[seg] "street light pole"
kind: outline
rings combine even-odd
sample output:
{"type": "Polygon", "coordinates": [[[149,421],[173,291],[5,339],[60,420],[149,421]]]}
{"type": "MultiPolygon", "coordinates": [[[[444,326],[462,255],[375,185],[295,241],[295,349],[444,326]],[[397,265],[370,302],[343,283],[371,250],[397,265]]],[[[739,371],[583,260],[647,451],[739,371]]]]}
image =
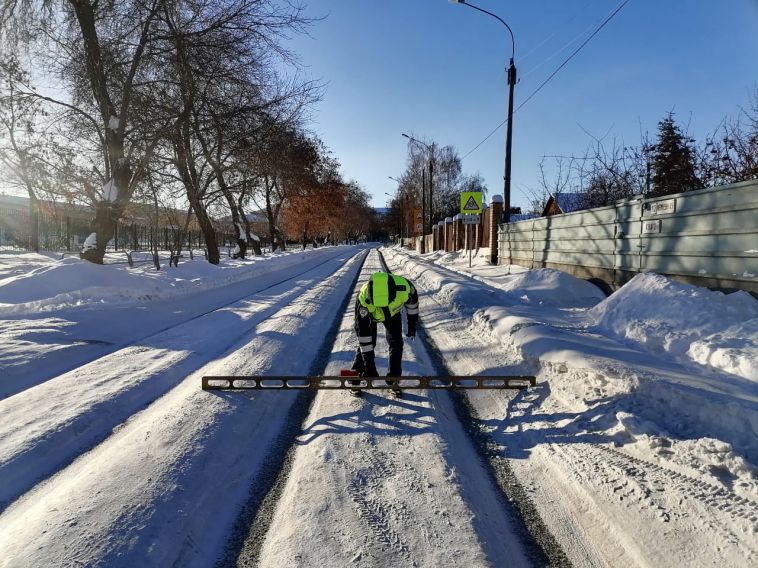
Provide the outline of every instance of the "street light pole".
{"type": "MultiPolygon", "coordinates": [[[[411,141],[419,144],[425,147],[429,153],[429,223],[427,227],[426,216],[425,211],[422,212],[423,220],[423,232],[425,235],[428,228],[431,233],[431,228],[433,217],[433,185],[434,163],[434,144],[429,145],[404,133],[402,133],[402,136],[407,138],[411,141]]],[[[424,200],[422,192],[422,209],[424,200]]]]}
{"type": "Polygon", "coordinates": [[[399,223],[397,227],[398,231],[397,235],[401,238],[402,236],[402,202],[397,193],[395,195],[385,192],[384,194],[392,198],[392,202],[397,201],[395,200],[400,200],[399,207],[400,205],[400,214],[399,223]]]}
{"type": "Polygon", "coordinates": [[[509,99],[508,103],[505,151],[504,194],[504,219],[506,223],[510,222],[511,196],[511,165],[512,143],[512,121],[514,97],[514,87],[517,80],[517,71],[514,63],[515,55],[515,39],[512,31],[509,25],[501,18],[495,14],[469,3],[465,0],[448,0],[454,4],[462,4],[495,18],[503,24],[507,29],[510,35],[512,43],[512,53],[507,71],[507,80],[509,88],[509,99]]]}
{"type": "Polygon", "coordinates": [[[507,122],[506,144],[505,153],[504,194],[504,219],[505,223],[510,223],[511,194],[511,172],[512,150],[512,119],[514,100],[514,88],[517,77],[517,73],[513,58],[511,58],[509,67],[507,71],[508,75],[509,95],[507,122]]]}
{"type": "MultiPolygon", "coordinates": [[[[405,224],[407,234],[407,223],[405,217],[405,211],[403,195],[401,191],[399,195],[400,205],[401,222],[400,225],[400,234],[401,240],[403,237],[403,228],[405,224]]],[[[389,175],[388,178],[398,183],[398,192],[401,184],[400,180],[397,179],[389,175]]]]}

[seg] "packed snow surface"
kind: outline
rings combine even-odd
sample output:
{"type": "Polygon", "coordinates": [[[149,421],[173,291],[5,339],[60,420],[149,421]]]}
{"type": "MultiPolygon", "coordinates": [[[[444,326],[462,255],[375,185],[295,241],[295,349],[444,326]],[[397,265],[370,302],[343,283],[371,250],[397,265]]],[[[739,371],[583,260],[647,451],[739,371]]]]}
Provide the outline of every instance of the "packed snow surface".
{"type": "Polygon", "coordinates": [[[219,265],[212,265],[203,259],[202,253],[193,260],[183,259],[176,268],[164,262],[161,270],[155,270],[147,253],[133,253],[136,267],[129,268],[125,254],[110,253],[105,265],[96,265],[73,256],[57,259],[47,256],[31,254],[17,255],[0,253],[0,316],[32,312],[61,310],[66,308],[102,304],[125,304],[137,301],[166,300],[185,294],[217,288],[262,274],[270,269],[296,265],[314,254],[321,254],[321,250],[282,252],[244,259],[224,258],[219,265]]]}
{"type": "MultiPolygon", "coordinates": [[[[758,397],[755,370],[757,332],[755,299],[745,294],[725,295],[682,285],[657,275],[641,275],[608,298],[593,285],[556,271],[492,265],[481,255],[448,254],[420,255],[397,249],[381,249],[391,270],[412,280],[420,293],[421,329],[415,342],[406,341],[405,373],[433,374],[431,342],[449,372],[462,375],[534,374],[538,384],[524,391],[465,392],[474,419],[461,425],[448,392],[412,391],[398,400],[371,393],[358,400],[343,392],[319,392],[297,439],[292,464],[257,557],[263,566],[349,566],[409,565],[494,566],[526,563],[496,485],[474,450],[463,425],[487,435],[494,459],[505,461],[552,536],[575,566],[754,566],[758,560],[758,397]]],[[[336,343],[326,346],[329,374],[349,364],[356,348],[349,297],[375,267],[375,251],[359,277],[365,251],[358,247],[327,248],[210,265],[199,259],[157,272],[150,266],[100,266],[42,255],[0,255],[0,540],[0,566],[106,565],[111,566],[209,566],[224,555],[230,533],[251,492],[262,485],[267,456],[286,426],[296,392],[204,392],[199,387],[203,375],[304,375],[316,368],[327,329],[340,324],[336,343]]],[[[382,336],[378,348],[380,374],[387,366],[382,336]]]]}

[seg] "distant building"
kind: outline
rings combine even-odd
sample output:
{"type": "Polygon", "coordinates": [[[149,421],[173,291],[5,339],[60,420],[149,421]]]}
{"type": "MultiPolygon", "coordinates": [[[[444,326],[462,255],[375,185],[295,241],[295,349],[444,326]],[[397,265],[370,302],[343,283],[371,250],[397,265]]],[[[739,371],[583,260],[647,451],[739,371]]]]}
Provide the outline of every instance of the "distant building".
{"type": "Polygon", "coordinates": [[[581,210],[585,197],[585,193],[560,193],[555,195],[551,194],[544,208],[541,216],[544,217],[566,213],[570,213],[576,211],[581,210]]]}
{"type": "Polygon", "coordinates": [[[527,220],[532,219],[537,217],[537,215],[530,213],[522,213],[522,207],[510,207],[510,222],[515,222],[527,220]]]}
{"type": "MultiPolygon", "coordinates": [[[[269,225],[267,215],[263,211],[253,212],[244,213],[250,225],[250,231],[257,236],[268,235],[269,231],[269,225]]],[[[217,221],[220,228],[225,232],[233,234],[237,234],[233,225],[231,216],[225,216],[217,221]]]]}

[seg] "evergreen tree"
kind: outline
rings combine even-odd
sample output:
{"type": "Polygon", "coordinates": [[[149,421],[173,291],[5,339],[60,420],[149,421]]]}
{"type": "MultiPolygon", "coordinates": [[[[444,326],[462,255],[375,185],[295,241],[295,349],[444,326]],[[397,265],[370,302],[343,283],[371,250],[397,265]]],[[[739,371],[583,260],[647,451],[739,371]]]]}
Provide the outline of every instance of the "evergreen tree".
{"type": "Polygon", "coordinates": [[[652,186],[651,197],[678,193],[697,189],[702,185],[696,174],[694,143],[694,139],[686,137],[674,120],[673,113],[670,112],[667,117],[658,123],[658,139],[652,150],[652,186]]]}

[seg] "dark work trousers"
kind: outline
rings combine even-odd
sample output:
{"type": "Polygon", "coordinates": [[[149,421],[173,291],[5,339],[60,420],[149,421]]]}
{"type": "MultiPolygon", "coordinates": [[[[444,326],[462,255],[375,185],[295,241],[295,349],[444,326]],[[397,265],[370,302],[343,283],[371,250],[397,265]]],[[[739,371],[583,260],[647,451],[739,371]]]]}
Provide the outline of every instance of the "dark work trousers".
{"type": "MultiPolygon", "coordinates": [[[[400,312],[394,316],[383,322],[385,328],[386,336],[389,348],[389,368],[387,376],[394,377],[400,377],[402,372],[403,337],[402,328],[402,317],[400,312]]],[[[359,346],[357,351],[352,369],[362,374],[364,370],[364,363],[361,351],[359,346]]],[[[376,348],[377,336],[377,322],[372,319],[371,326],[372,345],[376,348]]]]}

